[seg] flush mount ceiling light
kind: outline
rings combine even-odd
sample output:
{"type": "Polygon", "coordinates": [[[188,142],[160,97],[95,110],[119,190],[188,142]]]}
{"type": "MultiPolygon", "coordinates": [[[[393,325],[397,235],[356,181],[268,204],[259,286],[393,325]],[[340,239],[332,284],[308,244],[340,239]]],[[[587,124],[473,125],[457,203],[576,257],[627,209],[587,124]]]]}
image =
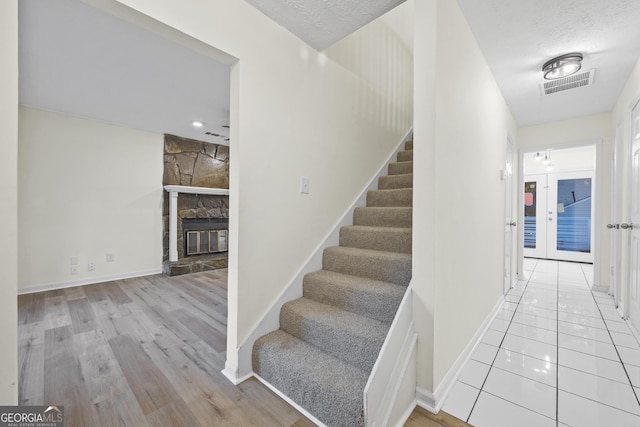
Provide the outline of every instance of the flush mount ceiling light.
{"type": "Polygon", "coordinates": [[[580,53],[569,53],[551,59],[544,64],[542,68],[545,79],[550,80],[561,78],[572,75],[581,69],[582,65],[583,55],[580,53]]]}
{"type": "Polygon", "coordinates": [[[194,121],[192,121],[192,126],[197,127],[195,128],[200,128],[204,126],[204,122],[196,120],[194,121]]]}

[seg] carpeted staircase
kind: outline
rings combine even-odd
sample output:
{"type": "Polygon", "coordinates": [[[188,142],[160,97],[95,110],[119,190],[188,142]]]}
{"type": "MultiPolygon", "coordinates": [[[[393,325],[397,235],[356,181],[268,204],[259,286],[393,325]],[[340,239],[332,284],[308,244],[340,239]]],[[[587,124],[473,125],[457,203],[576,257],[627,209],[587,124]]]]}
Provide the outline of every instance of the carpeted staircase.
{"type": "Polygon", "coordinates": [[[253,349],[253,368],[256,373],[328,426],[364,426],[363,393],[368,378],[411,277],[411,244],[413,165],[413,141],[407,141],[404,150],[398,153],[396,162],[388,165],[388,176],[379,177],[378,189],[367,193],[367,206],[355,208],[353,225],[340,229],[340,246],[327,248],[323,254],[323,269],[305,276],[303,284],[303,297],[285,304],[280,312],[280,329],[257,339],[253,349]]]}

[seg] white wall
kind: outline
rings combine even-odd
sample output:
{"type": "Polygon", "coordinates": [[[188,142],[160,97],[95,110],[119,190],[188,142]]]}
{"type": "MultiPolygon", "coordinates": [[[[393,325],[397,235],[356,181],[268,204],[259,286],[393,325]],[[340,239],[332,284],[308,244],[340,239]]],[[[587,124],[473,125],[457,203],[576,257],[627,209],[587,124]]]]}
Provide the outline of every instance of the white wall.
{"type": "Polygon", "coordinates": [[[432,321],[432,325],[417,326],[419,335],[418,366],[418,386],[430,392],[437,388],[501,296],[502,290],[504,210],[504,187],[499,175],[505,164],[505,148],[507,132],[515,140],[516,128],[506,103],[456,2],[438,0],[434,6],[422,6],[421,13],[416,13],[416,98],[415,148],[414,209],[414,268],[413,285],[418,298],[413,310],[417,312],[416,324],[432,321]],[[424,28],[435,26],[436,52],[433,48],[433,29],[424,28]],[[435,110],[430,101],[435,92],[435,110]],[[426,55],[419,59],[419,51],[426,55]],[[430,223],[422,223],[425,217],[430,223]]]}
{"type": "Polygon", "coordinates": [[[159,272],[162,265],[163,135],[155,134],[35,109],[21,107],[19,124],[19,287],[21,292],[53,286],[101,281],[118,277],[128,277],[159,272]],[[71,274],[71,257],[78,257],[78,274],[71,274]],[[106,253],[114,254],[116,262],[106,262],[106,253]],[[97,264],[94,272],[87,271],[89,261],[97,264]]]}
{"type": "Polygon", "coordinates": [[[18,400],[18,390],[17,383],[18,371],[17,348],[17,305],[16,301],[18,268],[17,253],[17,189],[18,185],[17,168],[18,100],[18,38],[17,1],[13,0],[0,1],[0,71],[0,134],[0,192],[2,199],[0,206],[0,339],[2,343],[0,354],[0,405],[16,405],[18,400]]]}
{"type": "MultiPolygon", "coordinates": [[[[254,327],[317,246],[409,128],[412,121],[410,108],[400,109],[401,115],[389,118],[389,105],[400,99],[410,103],[412,87],[399,88],[380,83],[387,80],[371,78],[371,69],[343,65],[340,59],[356,53],[359,46],[357,40],[345,41],[324,53],[317,52],[244,1],[210,0],[120,0],[125,4],[217,48],[238,59],[231,71],[231,116],[229,308],[227,368],[237,366],[237,347],[254,327]],[[310,194],[304,195],[298,192],[301,175],[310,177],[310,194]]],[[[398,37],[382,27],[362,41],[381,48],[375,72],[386,73],[391,66],[410,80],[412,65],[409,58],[396,57],[397,62],[389,64],[385,46],[399,46],[397,42],[386,44],[371,37],[389,39],[398,37]]]]}
{"type": "MultiPolygon", "coordinates": [[[[518,147],[521,152],[530,152],[539,149],[568,147],[586,143],[600,142],[601,161],[595,166],[598,170],[598,180],[596,184],[599,190],[600,200],[595,202],[601,225],[609,223],[611,206],[610,200],[611,180],[610,154],[613,131],[611,113],[601,114],[554,122],[518,129],[518,147]]],[[[596,232],[596,244],[599,240],[598,250],[595,255],[594,262],[599,264],[599,277],[595,277],[595,284],[601,286],[609,286],[610,278],[609,274],[610,268],[610,231],[604,227],[600,227],[596,232]]],[[[522,248],[518,248],[521,254],[522,248]]]]}

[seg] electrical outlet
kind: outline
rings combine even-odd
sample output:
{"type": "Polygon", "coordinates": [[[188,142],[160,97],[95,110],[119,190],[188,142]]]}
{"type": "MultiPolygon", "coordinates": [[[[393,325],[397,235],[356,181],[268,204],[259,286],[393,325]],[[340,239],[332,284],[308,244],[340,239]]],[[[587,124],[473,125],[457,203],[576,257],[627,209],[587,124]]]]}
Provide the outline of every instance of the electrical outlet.
{"type": "Polygon", "coordinates": [[[96,264],[92,262],[91,262],[89,263],[88,264],[88,271],[95,271],[96,269],[96,264]]]}
{"type": "Polygon", "coordinates": [[[78,274],[79,270],[78,271],[78,266],[76,265],[72,265],[70,271],[71,274],[78,274]]]}
{"type": "Polygon", "coordinates": [[[115,258],[113,253],[107,253],[106,256],[106,262],[114,262],[115,260],[115,258]]]}

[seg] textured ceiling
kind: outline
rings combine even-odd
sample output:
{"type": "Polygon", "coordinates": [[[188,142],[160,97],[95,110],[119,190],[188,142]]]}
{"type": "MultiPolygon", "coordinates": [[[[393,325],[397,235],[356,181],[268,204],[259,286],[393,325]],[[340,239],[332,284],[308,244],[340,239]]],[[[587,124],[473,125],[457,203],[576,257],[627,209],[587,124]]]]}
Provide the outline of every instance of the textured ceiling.
{"type": "Polygon", "coordinates": [[[611,111],[640,54],[640,0],[457,0],[497,81],[518,124],[524,126],[611,111]],[[539,85],[543,81],[541,67],[550,58],[569,52],[580,52],[584,53],[583,70],[596,69],[594,85],[542,97],[539,85]]]}
{"type": "Polygon", "coordinates": [[[171,41],[121,20],[76,0],[19,0],[19,59],[20,73],[19,92],[21,105],[64,113],[157,133],[170,133],[185,137],[223,144],[229,144],[224,139],[205,135],[206,131],[228,135],[229,114],[230,82],[229,67],[171,41]],[[206,123],[204,128],[196,129],[191,126],[192,120],[200,120],[206,123]]]}
{"type": "Polygon", "coordinates": [[[263,13],[296,35],[312,47],[319,51],[323,50],[351,33],[405,1],[405,0],[269,0],[245,0],[263,13]]]}

